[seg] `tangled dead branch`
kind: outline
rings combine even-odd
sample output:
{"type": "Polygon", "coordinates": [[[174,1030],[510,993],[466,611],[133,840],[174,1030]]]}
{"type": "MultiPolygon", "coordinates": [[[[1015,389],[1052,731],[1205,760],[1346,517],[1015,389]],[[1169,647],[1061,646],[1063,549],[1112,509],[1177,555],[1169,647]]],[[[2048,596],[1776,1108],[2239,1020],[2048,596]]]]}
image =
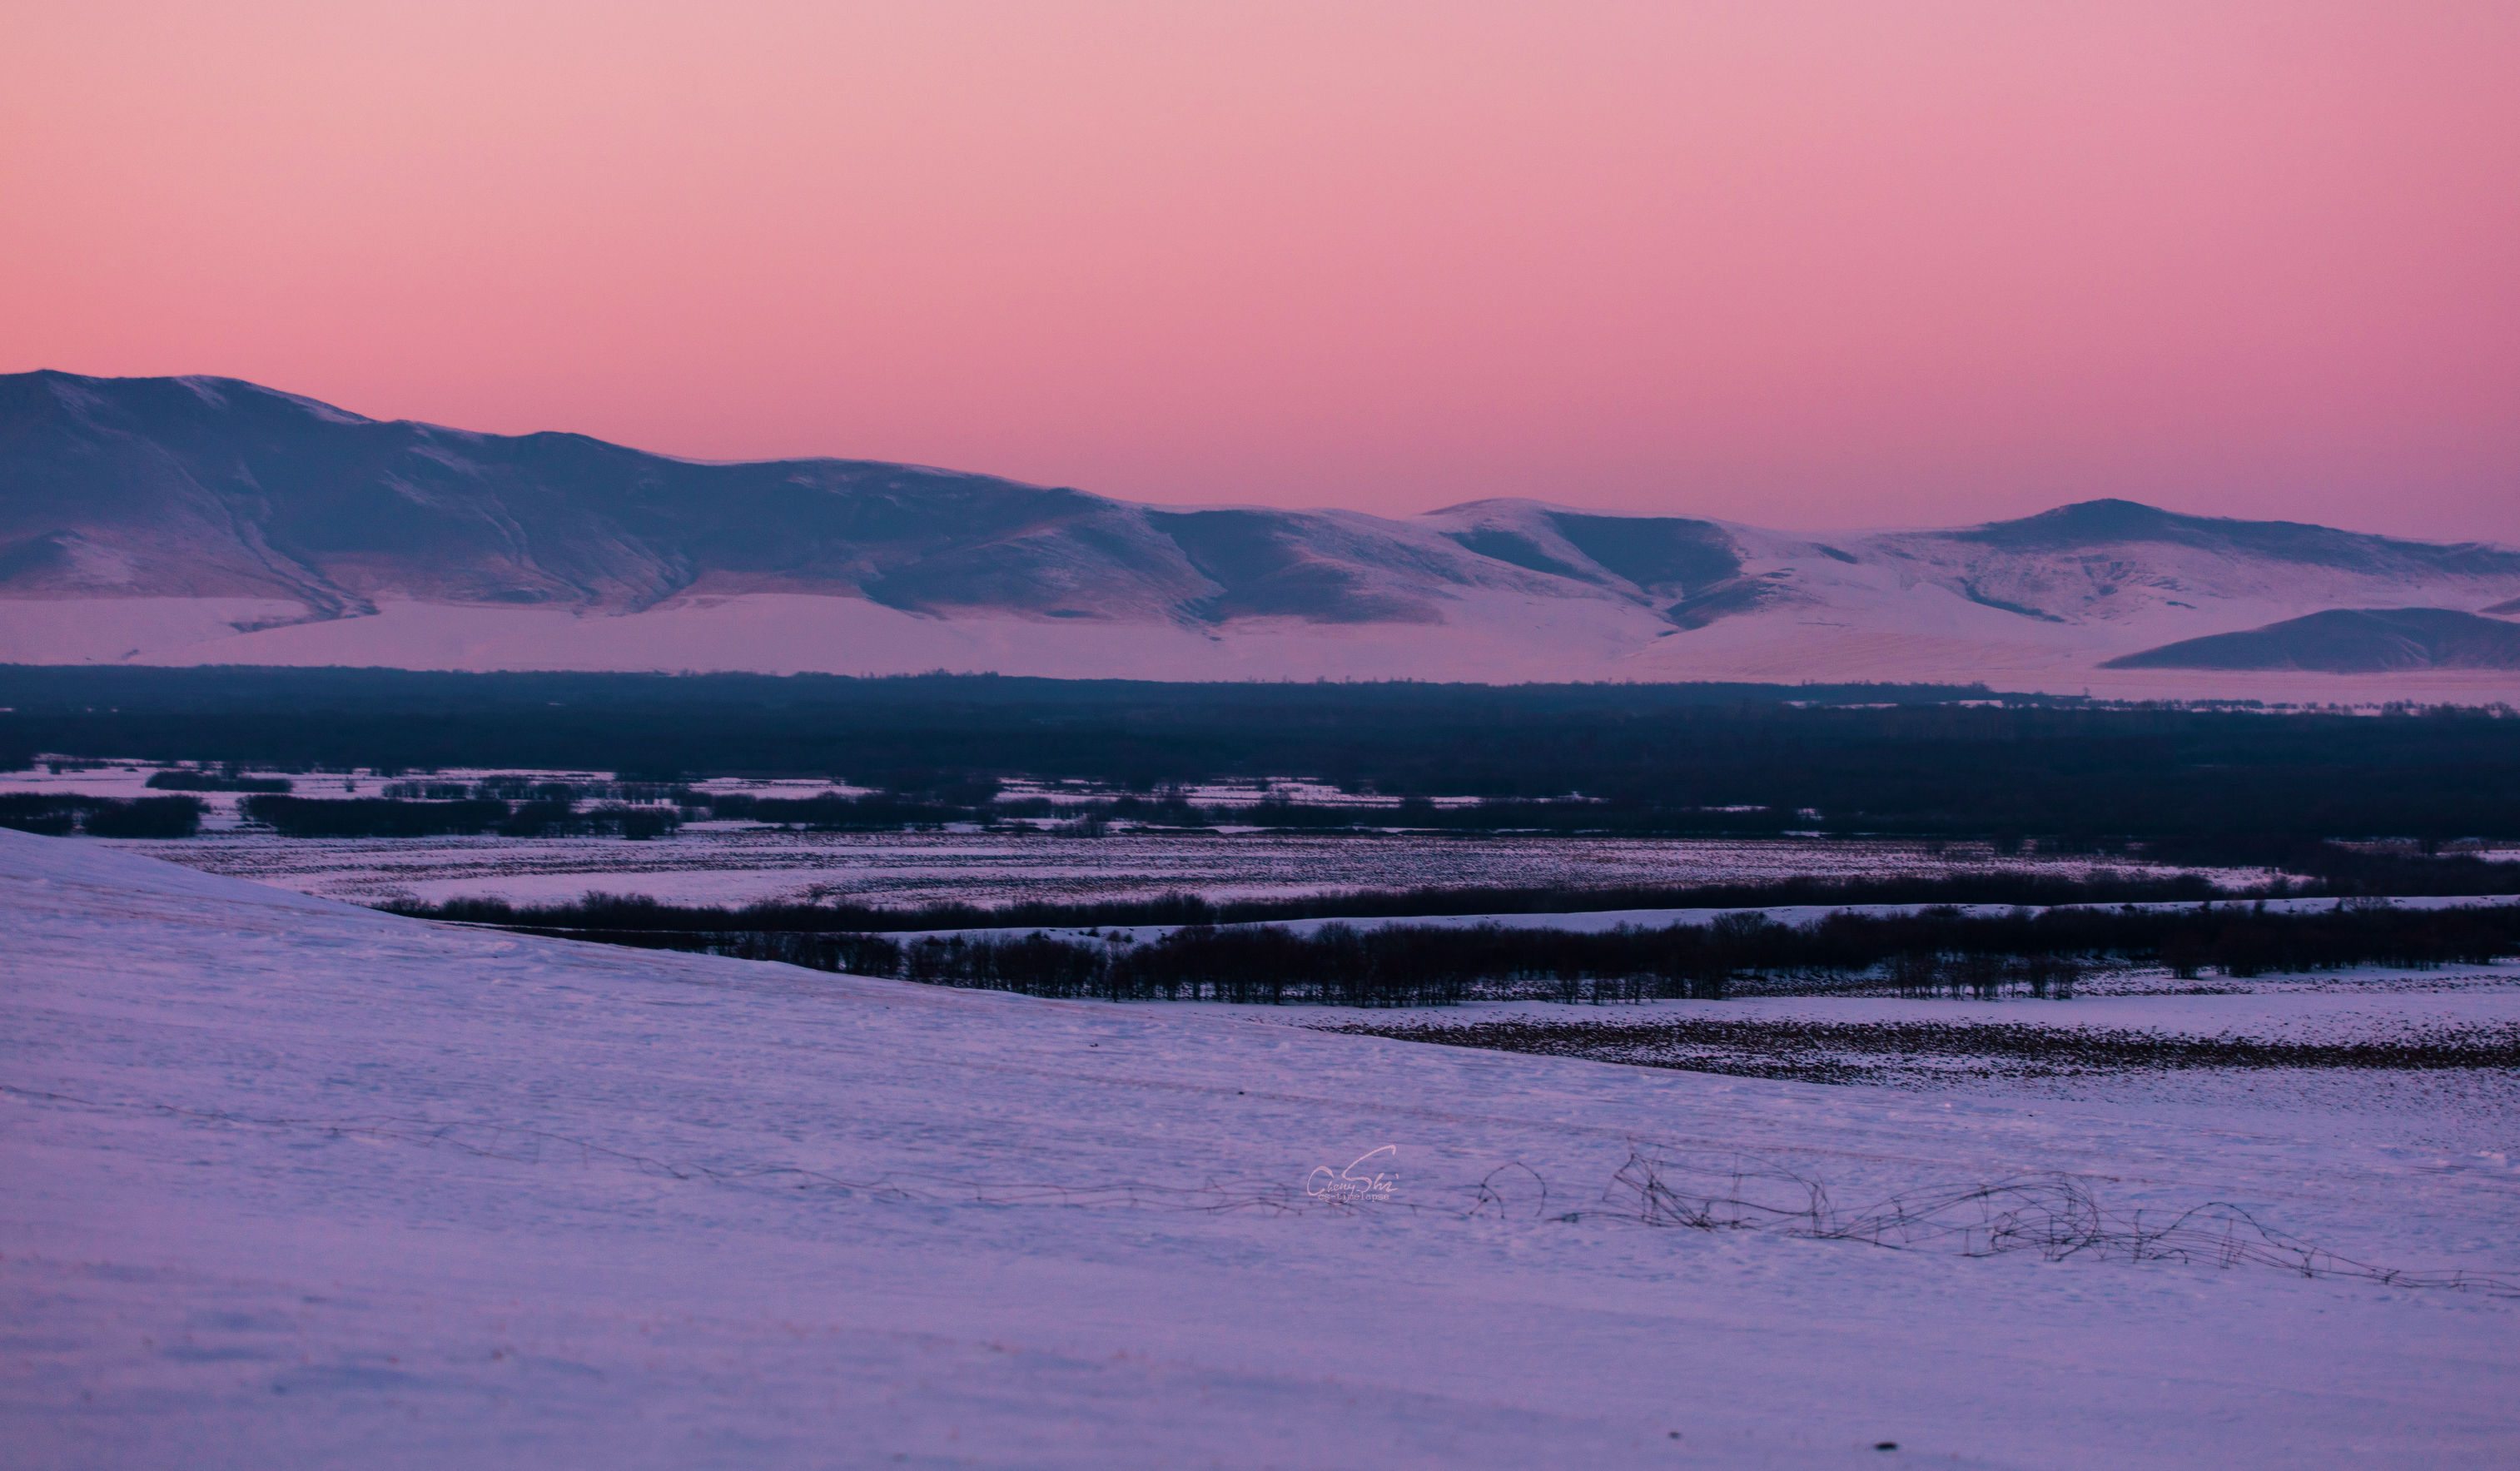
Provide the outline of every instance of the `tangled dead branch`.
{"type": "Polygon", "coordinates": [[[2520,1296],[2520,1280],[2474,1272],[2419,1273],[2376,1266],[2326,1250],[2261,1223],[2239,1206],[2216,1201],[2170,1214],[2110,1209],[2084,1179],[2056,1172],[2025,1174],[1991,1182],[1901,1193],[1860,1211],[1839,1209],[1821,1182],[1788,1171],[1735,1167],[1715,1171],[1633,1149],[1603,1196],[1616,1213],[1649,1226],[1703,1229],[1771,1229],[1814,1239],[1855,1241],[1894,1249],[1947,1249],[1977,1258],[2031,1250],[2051,1263],[2079,1256],[2105,1260],[2280,1269],[2306,1277],[2358,1279],[2395,1286],[2462,1289],[2520,1296]]]}

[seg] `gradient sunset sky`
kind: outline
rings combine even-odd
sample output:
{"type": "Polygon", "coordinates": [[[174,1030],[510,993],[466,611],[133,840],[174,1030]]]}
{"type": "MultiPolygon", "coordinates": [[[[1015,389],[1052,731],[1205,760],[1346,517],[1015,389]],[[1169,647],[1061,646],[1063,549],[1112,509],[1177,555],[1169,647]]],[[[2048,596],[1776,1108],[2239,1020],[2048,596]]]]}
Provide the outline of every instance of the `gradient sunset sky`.
{"type": "Polygon", "coordinates": [[[2182,3],[0,3],[0,369],[239,376],[382,416],[506,431],[560,428],[703,459],[823,454],[941,464],[1149,501],[1344,506],[1395,514],[1499,494],[1791,526],[1961,523],[2116,494],[2188,511],[2520,544],[2520,2],[2182,3]]]}

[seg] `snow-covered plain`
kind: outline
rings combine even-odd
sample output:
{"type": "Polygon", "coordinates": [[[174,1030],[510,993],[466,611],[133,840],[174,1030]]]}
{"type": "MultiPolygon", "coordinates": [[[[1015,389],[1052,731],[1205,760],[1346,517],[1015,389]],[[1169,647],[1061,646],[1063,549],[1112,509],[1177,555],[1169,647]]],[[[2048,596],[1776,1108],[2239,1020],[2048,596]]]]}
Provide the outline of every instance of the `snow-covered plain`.
{"type": "Polygon", "coordinates": [[[2299,976],[2180,981],[2159,970],[2108,973],[2078,989],[2073,1000],[1913,1000],[1887,996],[1750,995],[1724,1001],[1669,1001],[1608,1006],[1529,1001],[1473,1003],[1454,1009],[1408,1011],[1317,1007],[1304,1024],[1477,1046],[1477,1030],[1518,1024],[1590,1035],[1575,1055],[1765,1076],[1834,1074],[1970,1098],[2126,1102],[2207,1129],[2280,1124],[2303,1137],[2399,1150],[2431,1150],[2495,1169],[2520,1156],[2520,1073],[2504,1066],[2380,1067],[2237,1066],[2101,1058],[2024,1046],[2038,1038],[2252,1043],[2279,1047],[2401,1047],[2520,1041],[2520,961],[2440,970],[2364,969],[2299,976]],[[1750,1036],[1720,1040],[1688,1035],[1689,1022],[1724,1022],[1750,1036]]]}
{"type": "MultiPolygon", "coordinates": [[[[189,840],[111,840],[121,848],[205,869],[345,899],[497,897],[541,902],[571,900],[589,890],[649,895],[667,902],[724,904],[813,899],[895,905],[958,901],[986,904],[1133,899],[1188,890],[1215,900],[1431,886],[1605,886],[1751,882],[1804,875],[1851,877],[2024,870],[2077,877],[2101,870],[2157,878],[2185,870],[2075,854],[2000,857],[1986,844],[1831,839],[1641,839],[1554,836],[1131,831],[1087,838],[1047,832],[817,832],[708,823],[661,839],[453,837],[410,839],[291,839],[260,832],[207,833],[189,840]]],[[[2217,869],[2221,883],[2249,883],[2270,876],[2256,869],[2217,869]]]]}
{"type": "MultiPolygon", "coordinates": [[[[380,597],[375,615],[272,625],[269,602],[232,599],[0,598],[0,662],[390,667],[411,669],[824,672],[847,675],[995,672],[1042,677],[1190,681],[1416,680],[1498,683],[1578,681],[1923,682],[2124,699],[2255,700],[2272,704],[2491,703],[2520,699],[2520,672],[2452,668],[2367,673],[2099,668],[2102,659],[2202,633],[2236,631],[2329,606],[2423,602],[2427,590],[2394,589],[2360,596],[2298,585],[2286,597],[2234,601],[2216,621],[2169,617],[2062,629],[1944,594],[1857,586],[1824,590],[1848,605],[1784,603],[1684,634],[1641,606],[1477,590],[1445,599],[1441,623],[1318,623],[1289,618],[1238,618],[1221,634],[1169,622],[1099,622],[997,616],[926,617],[852,598],[771,593],[682,599],[634,614],[437,603],[380,597]]],[[[1854,583],[1814,557],[1812,584],[1854,583]]]]}
{"type": "Polygon", "coordinates": [[[4,1196],[0,1196],[0,1461],[22,1466],[1838,1465],[1900,1456],[1978,1466],[2507,1465],[2520,1455],[2520,1300],[2251,1268],[2011,1254],[1651,1226],[1613,1180],[1635,1156],[1799,1174],[1853,1203],[2062,1171],[2123,1212],[2228,1202],[2330,1252],[2405,1270],[2516,1274],[2520,1186],[2507,1152],[2455,1155],[2287,1117],[1812,1086],[1327,1035],[1240,1011],[1036,1001],[428,925],[76,842],[0,832],[4,1196]],[[1324,1177],[1388,1145],[1355,1174],[1390,1177],[1342,1204],[1324,1177]]]}
{"type": "MultiPolygon", "coordinates": [[[[1755,914],[1787,925],[1809,925],[1836,914],[1887,918],[1945,909],[1972,918],[2009,915],[2021,907],[1996,904],[1849,904],[1604,910],[1552,912],[1318,917],[1240,922],[1224,928],[1278,928],[1305,937],[1334,926],[1357,929],[1403,926],[1447,929],[1496,928],[1599,934],[1625,929],[1660,929],[1676,926],[1703,926],[1732,915],[1755,914]]],[[[1125,946],[1160,939],[1184,927],[1176,924],[1056,926],[973,926],[889,933],[904,943],[925,938],[973,937],[1008,938],[1043,933],[1065,942],[1125,946]]],[[[2394,896],[2373,902],[2400,909],[2444,910],[2520,903],[2520,896],[2394,896]]],[[[2268,914],[2307,914],[2333,910],[2341,901],[2326,897],[2226,902],[2243,909],[2261,905],[2268,914]]],[[[2186,902],[2158,901],[2125,905],[2066,905],[2062,909],[2099,908],[2170,912],[2197,908],[2186,902]]],[[[2106,994],[2154,989],[2123,972],[2111,971],[2099,983],[2106,994]]],[[[1844,978],[1832,978],[1826,989],[1843,989],[1844,978]]],[[[2253,875],[2265,870],[2224,870],[2253,875]]]]}

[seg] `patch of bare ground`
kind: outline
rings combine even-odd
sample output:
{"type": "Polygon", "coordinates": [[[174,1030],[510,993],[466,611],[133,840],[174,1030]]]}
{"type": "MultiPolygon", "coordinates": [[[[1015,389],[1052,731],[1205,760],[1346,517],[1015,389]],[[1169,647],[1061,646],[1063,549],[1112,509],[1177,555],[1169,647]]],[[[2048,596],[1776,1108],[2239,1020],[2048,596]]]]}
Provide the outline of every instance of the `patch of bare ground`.
{"type": "Polygon", "coordinates": [[[2417,1072],[2474,1069],[2520,1070],[2520,1026],[2506,1023],[2442,1027],[2381,1041],[2302,1042],[2010,1023],[1971,1023],[1902,1019],[1878,1021],[1691,1017],[1642,1022],[1514,1019],[1447,1023],[1350,1022],[1324,1028],[1347,1034],[1738,1076],[1836,1084],[1933,1084],[1992,1078],[2029,1079],[2109,1074],[2337,1069],[2417,1072]]]}

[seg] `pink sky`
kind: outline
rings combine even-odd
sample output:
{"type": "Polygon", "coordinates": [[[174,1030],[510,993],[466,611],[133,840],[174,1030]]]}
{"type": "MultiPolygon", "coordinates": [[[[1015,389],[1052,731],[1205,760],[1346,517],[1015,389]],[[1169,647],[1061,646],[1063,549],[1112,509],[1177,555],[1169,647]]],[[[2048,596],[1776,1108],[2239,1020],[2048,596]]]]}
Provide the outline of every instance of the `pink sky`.
{"type": "Polygon", "coordinates": [[[698,458],[829,454],[951,465],[1151,501],[1340,505],[1397,514],[1494,494],[1801,526],[1966,522],[2109,494],[2202,512],[2520,542],[2520,6],[2508,2],[2003,3],[123,3],[12,6],[0,51],[0,370],[230,374],[387,416],[512,432],[556,427],[698,458]]]}

